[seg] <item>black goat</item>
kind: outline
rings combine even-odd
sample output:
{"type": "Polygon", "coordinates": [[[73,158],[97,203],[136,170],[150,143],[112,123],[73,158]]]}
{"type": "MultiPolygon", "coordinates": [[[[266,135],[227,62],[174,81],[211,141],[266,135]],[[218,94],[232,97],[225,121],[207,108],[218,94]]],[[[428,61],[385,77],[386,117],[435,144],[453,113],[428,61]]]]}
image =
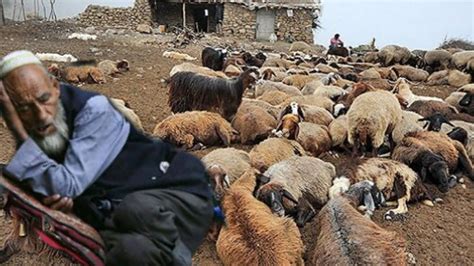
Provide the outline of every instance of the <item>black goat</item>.
{"type": "Polygon", "coordinates": [[[178,72],[170,78],[169,97],[168,102],[172,112],[177,113],[196,110],[201,110],[212,111],[218,113],[226,119],[230,121],[232,119],[241,103],[244,90],[255,84],[259,77],[258,69],[250,68],[245,71],[237,78],[230,80],[221,78],[209,77],[190,72],[178,72]]]}
{"type": "Polygon", "coordinates": [[[205,47],[207,48],[204,48],[201,55],[202,61],[202,65],[216,71],[222,71],[225,59],[227,56],[227,51],[225,50],[216,49],[209,47],[205,47]]]}
{"type": "Polygon", "coordinates": [[[436,113],[428,117],[422,118],[418,120],[421,121],[427,121],[427,122],[424,127],[424,128],[428,127],[427,128],[428,131],[432,131],[439,132],[441,129],[442,124],[445,123],[453,127],[456,127],[451,123],[450,123],[448,119],[445,118],[441,113],[437,112],[436,113]]]}
{"type": "Polygon", "coordinates": [[[338,56],[345,57],[349,56],[349,50],[347,48],[343,47],[332,47],[328,49],[327,55],[334,55],[338,56]]]}

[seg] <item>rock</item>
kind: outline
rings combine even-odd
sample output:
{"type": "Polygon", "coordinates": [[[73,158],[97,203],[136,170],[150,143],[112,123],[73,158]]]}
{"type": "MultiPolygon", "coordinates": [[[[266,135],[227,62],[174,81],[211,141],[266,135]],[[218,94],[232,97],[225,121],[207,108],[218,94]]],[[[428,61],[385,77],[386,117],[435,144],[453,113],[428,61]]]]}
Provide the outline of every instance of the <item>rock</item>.
{"type": "Polygon", "coordinates": [[[149,34],[151,34],[153,31],[152,27],[148,25],[144,24],[141,24],[137,26],[136,31],[140,33],[149,34]]]}
{"type": "Polygon", "coordinates": [[[95,27],[91,26],[86,28],[85,28],[84,32],[88,34],[92,34],[96,32],[96,31],[95,27]]]}

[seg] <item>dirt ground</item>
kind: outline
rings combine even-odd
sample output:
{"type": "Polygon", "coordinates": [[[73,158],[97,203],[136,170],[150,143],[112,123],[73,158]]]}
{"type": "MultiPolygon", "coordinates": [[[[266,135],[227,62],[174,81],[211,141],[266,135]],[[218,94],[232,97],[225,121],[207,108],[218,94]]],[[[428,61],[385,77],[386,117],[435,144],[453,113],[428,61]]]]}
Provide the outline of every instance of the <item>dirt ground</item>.
{"type": "MultiPolygon", "coordinates": [[[[97,91],[106,95],[125,99],[137,113],[141,119],[146,131],[151,132],[156,124],[171,113],[167,105],[167,90],[164,81],[168,76],[170,69],[179,62],[164,58],[160,55],[168,48],[165,42],[171,38],[167,36],[154,37],[134,34],[104,36],[100,34],[96,41],[67,40],[67,35],[77,30],[77,25],[66,23],[51,24],[45,23],[29,23],[0,27],[0,57],[11,51],[19,49],[28,49],[34,52],[69,53],[81,59],[127,59],[131,66],[131,71],[116,78],[108,78],[107,83],[102,85],[84,85],[88,89],[97,91]]],[[[384,209],[377,211],[374,220],[383,227],[397,232],[406,239],[409,252],[413,254],[417,264],[422,265],[474,265],[474,224],[470,222],[474,220],[474,185],[468,181],[466,190],[459,186],[442,196],[445,202],[434,207],[429,207],[419,204],[411,205],[406,221],[388,222],[383,220],[384,209]]],[[[58,260],[32,254],[20,253],[11,259],[6,265],[63,265],[68,263],[62,259],[58,260]]],[[[195,265],[220,265],[213,243],[205,242],[194,256],[195,265]]],[[[6,129],[0,125],[0,163],[7,163],[14,153],[14,142],[6,129]]],[[[444,98],[456,88],[442,86],[434,87],[421,86],[415,89],[415,94],[430,95],[444,98]]],[[[224,42],[215,38],[208,38],[181,50],[198,58],[203,45],[224,42]]],[[[316,236],[314,221],[303,228],[303,236],[308,249],[316,236]]],[[[252,43],[241,43],[228,39],[224,43],[241,46],[248,49],[255,48],[268,47],[268,44],[252,43]]],[[[0,237],[4,238],[10,230],[10,223],[0,216],[0,237]]],[[[337,160],[330,158],[322,158],[334,163],[338,166],[344,163],[348,158],[342,157],[337,160]]],[[[288,44],[276,44],[279,50],[287,49],[288,44]]],[[[197,156],[203,156],[211,150],[197,152],[197,156]]],[[[249,150],[249,146],[238,146],[238,148],[249,150]]]]}

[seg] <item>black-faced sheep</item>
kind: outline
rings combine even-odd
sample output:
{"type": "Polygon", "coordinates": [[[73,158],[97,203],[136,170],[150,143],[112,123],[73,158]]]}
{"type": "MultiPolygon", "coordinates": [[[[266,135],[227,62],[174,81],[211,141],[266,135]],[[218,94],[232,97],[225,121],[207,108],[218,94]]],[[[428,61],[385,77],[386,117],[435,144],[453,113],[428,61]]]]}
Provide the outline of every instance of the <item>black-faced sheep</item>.
{"type": "Polygon", "coordinates": [[[236,181],[226,193],[221,204],[225,215],[226,222],[221,231],[218,239],[216,245],[217,252],[224,265],[304,265],[302,257],[304,251],[304,247],[299,230],[291,218],[285,217],[275,217],[267,206],[263,203],[259,201],[253,196],[253,192],[256,186],[256,175],[259,173],[254,170],[248,170],[240,179],[236,181]]]}
{"type": "MultiPolygon", "coordinates": [[[[432,199],[427,190],[418,177],[417,173],[413,171],[410,167],[400,162],[388,159],[380,158],[370,158],[350,162],[342,171],[343,176],[336,179],[348,179],[351,185],[364,180],[369,180],[374,182],[376,186],[383,194],[386,200],[395,200],[398,208],[387,211],[385,215],[385,219],[396,219],[408,212],[407,203],[422,200],[428,200],[426,204],[432,206],[432,199]]],[[[334,198],[340,191],[341,186],[337,185],[341,182],[334,180],[335,185],[331,187],[329,194],[329,198],[334,198]]],[[[346,190],[350,187],[345,186],[346,190]]]]}
{"type": "Polygon", "coordinates": [[[231,80],[207,77],[190,72],[180,72],[171,77],[169,91],[169,97],[168,102],[172,112],[177,113],[188,111],[199,110],[213,111],[219,113],[226,119],[230,121],[232,119],[241,103],[244,91],[255,83],[258,79],[259,72],[252,68],[242,73],[238,78],[231,80]]]}
{"type": "Polygon", "coordinates": [[[315,265],[406,265],[406,245],[404,240],[396,233],[382,228],[375,223],[358,212],[356,208],[363,202],[374,202],[374,198],[378,195],[372,196],[372,192],[374,189],[374,184],[369,181],[363,181],[352,186],[347,193],[342,196],[336,197],[330,200],[322,209],[318,214],[315,231],[318,232],[314,249],[310,251],[308,264],[315,265]]]}
{"type": "Polygon", "coordinates": [[[455,127],[452,123],[448,122],[450,121],[440,113],[436,113],[432,115],[431,116],[419,119],[419,121],[425,121],[427,122],[424,127],[425,129],[426,127],[428,131],[432,131],[439,132],[441,129],[443,123],[445,123],[454,127],[455,127]]]}
{"type": "Polygon", "coordinates": [[[474,116],[474,93],[466,93],[466,94],[459,102],[459,107],[460,105],[463,110],[466,110],[466,113],[470,114],[468,115],[474,116]]]}
{"type": "Polygon", "coordinates": [[[232,148],[221,148],[213,151],[206,155],[202,159],[210,178],[210,182],[214,190],[214,194],[217,200],[221,200],[225,190],[230,188],[233,183],[247,171],[251,168],[250,163],[250,158],[248,153],[244,151],[232,148]]]}
{"type": "Polygon", "coordinates": [[[226,120],[222,118],[219,114],[205,111],[194,111],[173,115],[168,117],[158,124],[153,131],[153,135],[163,140],[171,143],[179,147],[183,146],[187,149],[195,148],[195,146],[223,144],[228,147],[235,139],[236,132],[226,120]]]}
{"type": "Polygon", "coordinates": [[[428,131],[408,133],[401,143],[396,146],[392,153],[392,158],[408,165],[417,172],[418,172],[423,180],[429,179],[436,183],[442,192],[446,192],[456,179],[448,174],[463,171],[469,178],[474,178],[474,174],[470,160],[464,147],[460,142],[451,139],[446,135],[441,133],[428,131]]]}
{"type": "Polygon", "coordinates": [[[360,152],[371,150],[373,156],[377,155],[378,148],[382,146],[386,134],[390,134],[395,126],[401,121],[402,115],[402,111],[397,98],[392,93],[385,91],[371,91],[363,94],[355,99],[347,114],[349,131],[348,134],[348,143],[353,146],[353,156],[360,152]]]}
{"type": "Polygon", "coordinates": [[[222,71],[223,69],[224,62],[227,55],[227,51],[225,50],[217,50],[213,48],[209,47],[205,47],[207,48],[204,48],[201,54],[202,61],[202,65],[216,71],[222,71]]]}
{"type": "Polygon", "coordinates": [[[265,171],[272,165],[296,155],[301,156],[306,155],[306,153],[302,146],[296,141],[280,138],[269,138],[255,146],[253,148],[249,153],[252,166],[261,172],[265,171]]]}
{"type": "Polygon", "coordinates": [[[252,105],[242,105],[238,110],[232,122],[232,127],[238,131],[240,135],[240,139],[242,144],[250,144],[257,143],[265,139],[270,135],[272,130],[276,127],[277,123],[276,119],[271,115],[264,109],[258,106],[252,105]]]}
{"type": "Polygon", "coordinates": [[[258,189],[256,193],[256,197],[265,203],[271,208],[272,212],[279,216],[290,215],[294,215],[298,226],[302,226],[312,218],[316,214],[315,210],[320,208],[328,201],[328,193],[332,180],[336,174],[335,168],[332,164],[313,157],[305,156],[294,156],[286,160],[273,165],[259,177],[262,185],[258,189]]]}
{"type": "Polygon", "coordinates": [[[469,123],[462,121],[452,121],[450,122],[456,126],[454,129],[453,127],[446,124],[443,125],[440,132],[446,133],[451,138],[459,141],[465,145],[467,153],[470,158],[470,159],[474,161],[474,125],[473,123],[469,123]],[[467,132],[467,138],[464,138],[463,133],[458,130],[460,128],[467,132]]]}

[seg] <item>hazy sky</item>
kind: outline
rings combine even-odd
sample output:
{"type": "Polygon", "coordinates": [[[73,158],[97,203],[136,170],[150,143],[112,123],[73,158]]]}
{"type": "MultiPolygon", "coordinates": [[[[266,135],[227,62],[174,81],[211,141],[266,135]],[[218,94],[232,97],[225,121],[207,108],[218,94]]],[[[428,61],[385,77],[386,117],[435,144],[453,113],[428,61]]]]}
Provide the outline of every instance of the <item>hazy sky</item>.
{"type": "Polygon", "coordinates": [[[360,1],[350,0],[322,0],[323,9],[321,16],[322,29],[320,29],[317,38],[318,43],[328,45],[330,39],[335,33],[339,33],[346,46],[367,43],[374,37],[376,38],[376,47],[381,47],[388,44],[397,44],[414,49],[429,49],[436,48],[445,37],[461,37],[472,41],[474,37],[474,0],[364,0],[360,1]]]}

